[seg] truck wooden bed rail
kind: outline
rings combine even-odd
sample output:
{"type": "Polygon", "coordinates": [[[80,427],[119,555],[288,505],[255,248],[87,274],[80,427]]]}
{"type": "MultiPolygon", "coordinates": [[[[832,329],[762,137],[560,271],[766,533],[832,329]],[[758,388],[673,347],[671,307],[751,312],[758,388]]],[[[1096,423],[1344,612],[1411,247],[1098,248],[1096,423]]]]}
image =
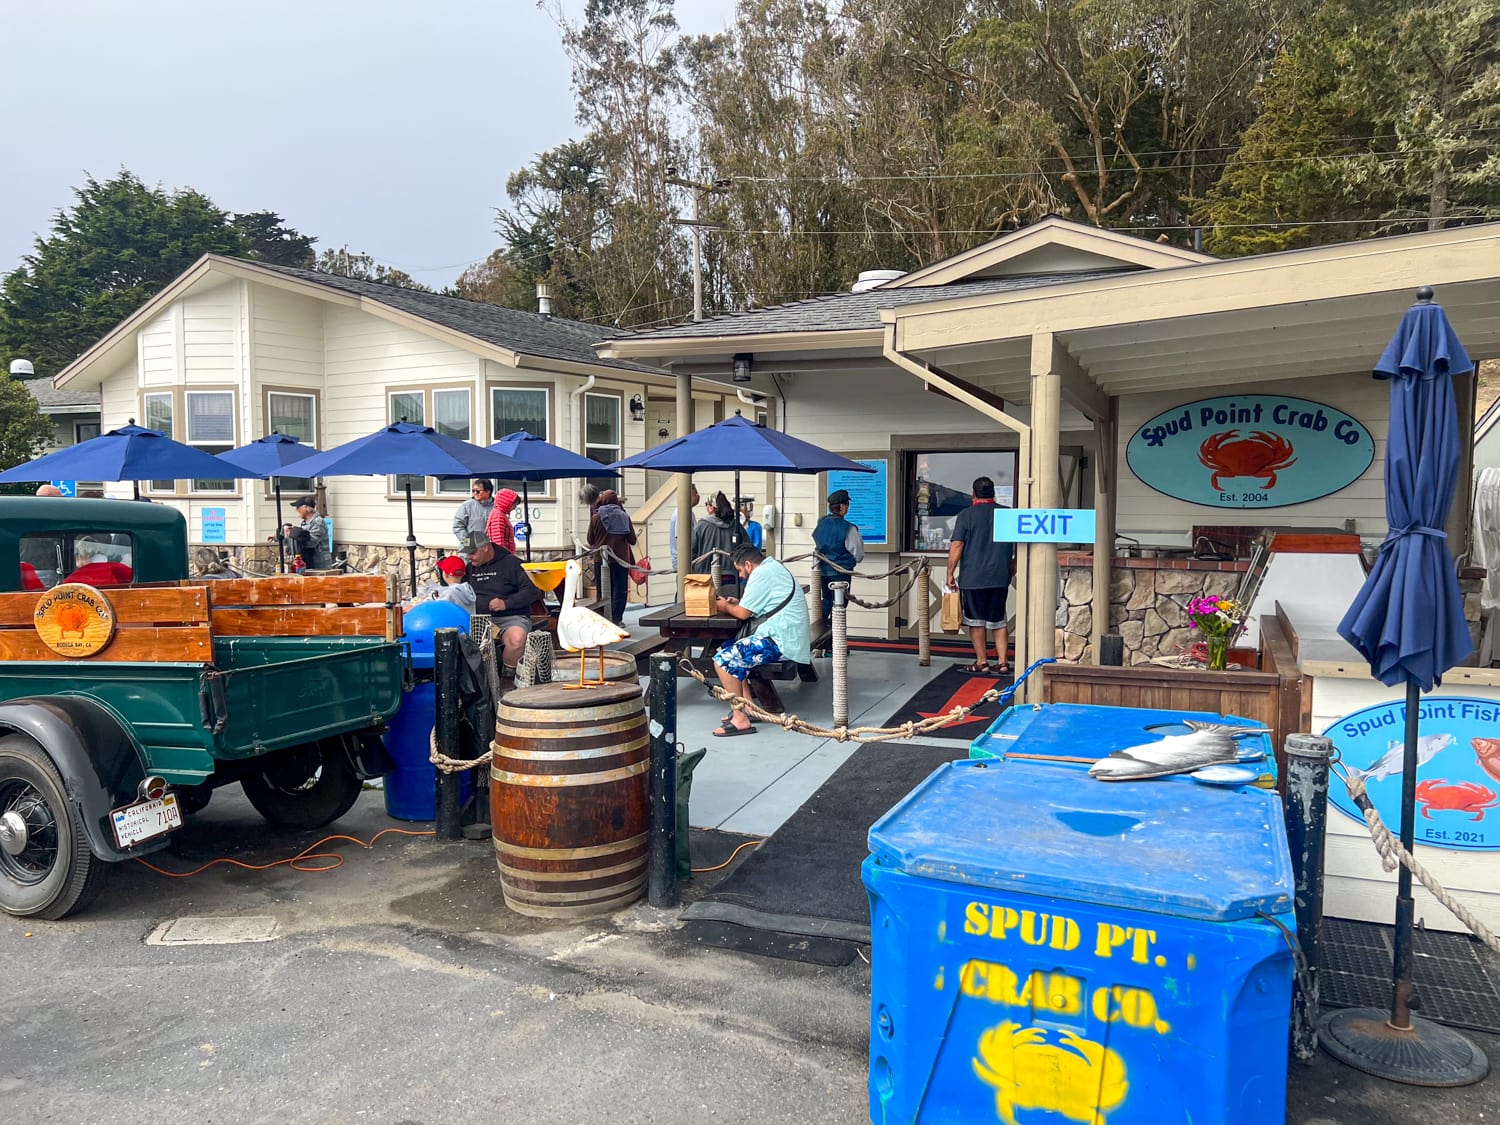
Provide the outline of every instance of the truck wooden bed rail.
{"type": "MultiPolygon", "coordinates": [[[[401,610],[388,580],[381,576],[338,576],[237,579],[100,588],[115,613],[115,637],[99,652],[70,659],[82,661],[149,662],[213,662],[213,637],[292,636],[382,636],[391,641],[401,632],[401,610]]],[[[0,661],[55,661],[66,658],[46,645],[37,631],[35,613],[45,591],[0,592],[0,661]]]]}

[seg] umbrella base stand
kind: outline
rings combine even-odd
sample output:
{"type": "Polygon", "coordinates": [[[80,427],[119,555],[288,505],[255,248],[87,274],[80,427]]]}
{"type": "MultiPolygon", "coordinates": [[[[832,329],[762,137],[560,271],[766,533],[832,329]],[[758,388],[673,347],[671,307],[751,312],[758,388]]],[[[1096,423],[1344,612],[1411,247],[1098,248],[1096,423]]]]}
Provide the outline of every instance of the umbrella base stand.
{"type": "Polygon", "coordinates": [[[1413,1016],[1411,1030],[1399,1030],[1389,1025],[1390,1012],[1372,1008],[1356,1008],[1327,1013],[1319,1024],[1318,1042],[1335,1059],[1361,1071],[1398,1083],[1429,1087],[1453,1087],[1475,1084],[1486,1076],[1490,1067],[1486,1055],[1464,1036],[1444,1026],[1413,1016]]]}

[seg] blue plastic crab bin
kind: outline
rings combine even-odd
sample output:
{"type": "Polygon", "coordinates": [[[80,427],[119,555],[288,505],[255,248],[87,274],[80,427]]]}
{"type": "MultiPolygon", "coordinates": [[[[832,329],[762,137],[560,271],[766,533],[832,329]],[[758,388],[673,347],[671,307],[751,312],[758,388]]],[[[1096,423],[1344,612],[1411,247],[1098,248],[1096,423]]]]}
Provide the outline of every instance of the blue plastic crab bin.
{"type": "MultiPolygon", "coordinates": [[[[435,722],[434,633],[439,628],[455,628],[467,633],[470,622],[469,614],[452,602],[432,601],[419,603],[403,615],[403,627],[416,682],[405,692],[399,709],[389,722],[385,743],[396,767],[383,781],[387,814],[393,818],[417,821],[434,821],[436,812],[436,769],[430,761],[430,736],[435,722]]],[[[466,773],[460,779],[460,800],[467,800],[470,784],[466,773]]]]}
{"type": "Polygon", "coordinates": [[[1219,789],[1175,782],[1106,783],[1055,765],[971,760],[942,766],[871,828],[863,878],[870,897],[873,957],[869,1101],[872,1122],[1118,1125],[1265,1125],[1283,1121],[1293,960],[1292,874],[1277,795],[1258,788],[1219,789]]]}

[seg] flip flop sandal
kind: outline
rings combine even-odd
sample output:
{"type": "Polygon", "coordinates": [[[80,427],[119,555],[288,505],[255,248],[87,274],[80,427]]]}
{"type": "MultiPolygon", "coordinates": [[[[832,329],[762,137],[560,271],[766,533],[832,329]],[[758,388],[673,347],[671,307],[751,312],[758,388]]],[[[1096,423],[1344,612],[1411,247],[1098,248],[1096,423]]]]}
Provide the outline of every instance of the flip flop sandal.
{"type": "Polygon", "coordinates": [[[960,668],[959,670],[967,674],[976,675],[987,675],[991,673],[991,669],[988,663],[979,664],[975,663],[971,663],[960,668]]]}
{"type": "Polygon", "coordinates": [[[726,738],[754,734],[757,728],[753,725],[745,728],[736,727],[730,722],[711,732],[714,737],[726,738]]]}
{"type": "Polygon", "coordinates": [[[995,674],[1003,676],[1011,674],[1011,666],[1007,663],[996,666],[994,669],[995,674]]]}

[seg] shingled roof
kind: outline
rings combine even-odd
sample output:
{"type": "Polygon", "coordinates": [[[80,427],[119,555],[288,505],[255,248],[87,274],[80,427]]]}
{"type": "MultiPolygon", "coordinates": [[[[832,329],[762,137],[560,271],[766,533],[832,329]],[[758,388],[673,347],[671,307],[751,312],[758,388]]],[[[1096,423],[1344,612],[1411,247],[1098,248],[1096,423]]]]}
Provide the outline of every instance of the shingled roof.
{"type": "Polygon", "coordinates": [[[659,369],[625,360],[601,358],[592,345],[628,333],[623,330],[481,302],[289,267],[255,263],[257,267],[385,305],[433,323],[522,354],[645,373],[662,374],[659,369]]]}
{"type": "Polygon", "coordinates": [[[37,402],[44,413],[59,412],[78,413],[91,408],[96,411],[100,408],[101,396],[97,391],[66,389],[53,389],[50,379],[42,378],[21,380],[27,391],[37,402]]]}
{"type": "Polygon", "coordinates": [[[792,332],[845,331],[881,327],[880,312],[885,309],[940,300],[1005,292],[1090,280],[1126,271],[1112,269],[1095,271],[1025,275],[895,289],[879,288],[861,292],[835,293],[796,302],[710,318],[632,334],[631,340],[726,336],[792,332]]]}

